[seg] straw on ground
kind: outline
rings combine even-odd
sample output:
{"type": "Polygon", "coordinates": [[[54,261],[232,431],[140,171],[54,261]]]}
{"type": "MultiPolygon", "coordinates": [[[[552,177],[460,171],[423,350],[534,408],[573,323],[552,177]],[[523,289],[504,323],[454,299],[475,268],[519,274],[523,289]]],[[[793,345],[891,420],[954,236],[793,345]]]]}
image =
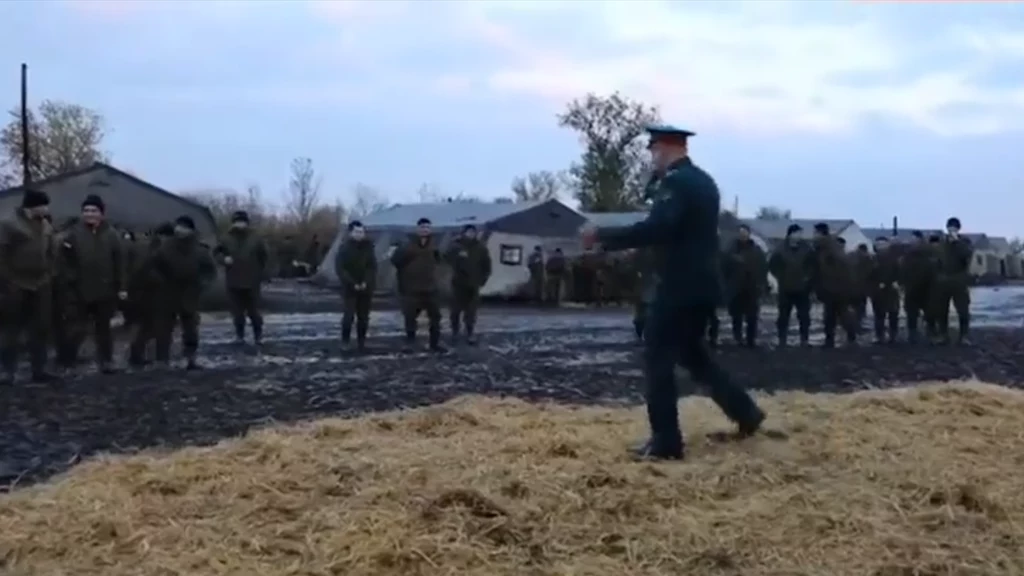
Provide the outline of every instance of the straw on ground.
{"type": "Polygon", "coordinates": [[[1024,499],[1019,472],[1024,468],[1024,394],[976,382],[836,396],[789,393],[765,399],[770,427],[788,437],[782,440],[763,437],[728,445],[709,440],[707,433],[730,428],[705,398],[681,402],[691,451],[686,463],[633,464],[624,456],[624,446],[644,433],[642,411],[548,406],[468,397],[434,408],[263,431],[211,448],[93,460],[49,484],[21,490],[0,499],[0,572],[12,575],[389,575],[402,576],[456,574],[468,576],[615,575],[1024,575],[1024,499]]]}

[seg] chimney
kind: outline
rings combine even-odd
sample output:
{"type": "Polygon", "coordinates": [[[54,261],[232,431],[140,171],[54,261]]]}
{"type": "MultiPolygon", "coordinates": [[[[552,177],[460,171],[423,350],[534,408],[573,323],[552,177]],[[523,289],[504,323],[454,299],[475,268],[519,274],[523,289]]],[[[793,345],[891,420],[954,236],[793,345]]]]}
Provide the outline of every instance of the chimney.
{"type": "Polygon", "coordinates": [[[892,233],[893,237],[897,237],[898,235],[898,220],[897,216],[893,216],[892,221],[892,233]]]}

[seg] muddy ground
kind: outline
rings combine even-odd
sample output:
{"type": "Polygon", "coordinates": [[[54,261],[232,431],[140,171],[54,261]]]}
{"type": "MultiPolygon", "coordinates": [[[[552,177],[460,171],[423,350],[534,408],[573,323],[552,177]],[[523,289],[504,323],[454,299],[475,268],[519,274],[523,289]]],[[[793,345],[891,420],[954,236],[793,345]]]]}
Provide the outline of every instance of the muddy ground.
{"type": "MultiPolygon", "coordinates": [[[[150,447],[204,444],[247,432],[250,427],[331,415],[346,415],[439,403],[463,394],[511,395],[527,399],[579,403],[635,403],[643,399],[638,347],[627,310],[578,311],[484,310],[480,323],[482,342],[477,348],[458,347],[443,355],[402,349],[400,316],[394,311],[374,312],[370,353],[361,356],[340,348],[338,314],[268,314],[266,342],[261,351],[233,346],[231,325],[221,314],[203,317],[201,357],[205,370],[157,369],[100,376],[87,365],[59,386],[24,384],[0,390],[0,484],[23,486],[62,471],[96,452],[128,452],[150,447]]],[[[977,304],[979,320],[991,326],[975,330],[972,347],[866,346],[828,351],[802,348],[748,350],[726,346],[716,354],[747,387],[765,390],[849,391],[915,381],[972,378],[1013,386],[1024,385],[1024,330],[993,326],[983,300],[977,304]]],[[[772,311],[766,310],[762,330],[766,343],[773,338],[772,311]]],[[[723,325],[724,339],[729,340],[727,323],[723,325]]],[[[697,392],[687,384],[682,393],[697,392]]]]}

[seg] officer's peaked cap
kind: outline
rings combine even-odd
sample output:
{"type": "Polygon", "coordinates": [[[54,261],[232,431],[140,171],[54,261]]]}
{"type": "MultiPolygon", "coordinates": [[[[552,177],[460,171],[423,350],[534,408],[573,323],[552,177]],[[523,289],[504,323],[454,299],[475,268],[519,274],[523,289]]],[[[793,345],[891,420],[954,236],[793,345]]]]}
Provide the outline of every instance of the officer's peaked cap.
{"type": "Polygon", "coordinates": [[[696,135],[695,132],[670,125],[659,124],[647,126],[646,130],[649,136],[652,141],[659,140],[685,140],[696,135]]]}

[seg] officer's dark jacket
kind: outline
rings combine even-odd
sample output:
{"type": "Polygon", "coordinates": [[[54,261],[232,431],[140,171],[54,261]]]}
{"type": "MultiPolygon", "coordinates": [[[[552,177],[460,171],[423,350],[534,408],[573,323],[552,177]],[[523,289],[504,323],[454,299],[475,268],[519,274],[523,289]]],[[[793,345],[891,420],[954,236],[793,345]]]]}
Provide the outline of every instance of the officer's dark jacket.
{"type": "Polygon", "coordinates": [[[92,303],[114,300],[118,292],[126,289],[128,269],[123,238],[106,222],[102,222],[93,228],[81,220],[64,234],[59,254],[60,266],[64,280],[82,302],[92,303]]]}
{"type": "Polygon", "coordinates": [[[366,284],[368,291],[372,293],[376,282],[377,270],[377,262],[375,246],[374,242],[368,238],[357,240],[349,237],[339,249],[335,257],[335,272],[345,290],[354,290],[357,284],[366,284]]]}
{"type": "Polygon", "coordinates": [[[720,195],[717,185],[711,176],[687,158],[670,165],[658,183],[659,189],[647,218],[629,227],[601,230],[598,239],[608,250],[652,247],[655,252],[655,269],[660,280],[655,293],[655,303],[682,305],[717,305],[723,297],[719,271],[720,257],[718,225],[720,208],[720,195]]]}
{"type": "Polygon", "coordinates": [[[239,230],[231,229],[214,251],[215,258],[225,267],[225,281],[228,288],[248,290],[259,288],[268,272],[269,252],[263,240],[250,229],[239,230]],[[230,265],[224,260],[229,256],[232,261],[230,265]]]}

